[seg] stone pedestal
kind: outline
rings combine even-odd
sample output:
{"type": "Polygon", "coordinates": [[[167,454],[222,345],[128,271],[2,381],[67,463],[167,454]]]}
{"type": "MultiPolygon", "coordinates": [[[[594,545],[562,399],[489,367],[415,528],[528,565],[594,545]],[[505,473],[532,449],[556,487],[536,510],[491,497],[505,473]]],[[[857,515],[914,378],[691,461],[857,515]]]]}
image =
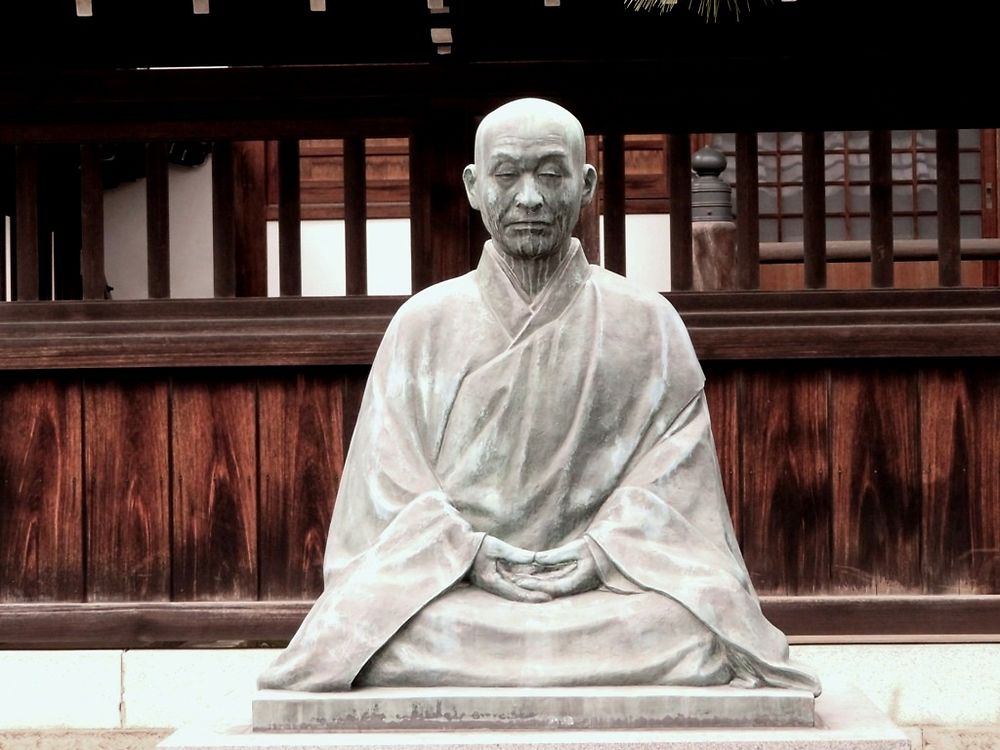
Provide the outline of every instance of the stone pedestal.
{"type": "Polygon", "coordinates": [[[815,699],[809,691],[768,688],[746,689],[727,687],[604,686],[565,688],[369,688],[337,693],[319,693],[284,691],[259,691],[253,702],[253,731],[437,731],[474,730],[521,731],[571,729],[603,730],[650,729],[681,727],[739,727],[786,726],[813,727],[815,699]]]}
{"type": "Polygon", "coordinates": [[[248,726],[224,731],[180,730],[159,745],[164,750],[328,750],[519,750],[701,750],[909,750],[908,738],[855,689],[831,684],[815,704],[815,727],[753,727],[598,730],[563,729],[519,731],[465,730],[428,732],[400,731],[322,733],[253,732],[248,726]]]}
{"type": "Polygon", "coordinates": [[[694,289],[700,291],[712,291],[736,288],[736,224],[731,221],[700,221],[692,223],[693,279],[694,289]]]}

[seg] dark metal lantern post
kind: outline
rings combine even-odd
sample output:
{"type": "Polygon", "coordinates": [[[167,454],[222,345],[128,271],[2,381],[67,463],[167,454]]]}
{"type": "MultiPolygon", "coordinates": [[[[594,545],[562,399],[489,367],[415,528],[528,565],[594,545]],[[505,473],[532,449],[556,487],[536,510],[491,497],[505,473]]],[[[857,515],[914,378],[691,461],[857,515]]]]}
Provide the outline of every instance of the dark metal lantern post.
{"type": "Polygon", "coordinates": [[[735,289],[736,226],[733,213],[731,187],[719,176],[726,170],[727,162],[723,152],[706,145],[692,156],[692,233],[694,261],[694,288],[700,290],[735,289]]]}

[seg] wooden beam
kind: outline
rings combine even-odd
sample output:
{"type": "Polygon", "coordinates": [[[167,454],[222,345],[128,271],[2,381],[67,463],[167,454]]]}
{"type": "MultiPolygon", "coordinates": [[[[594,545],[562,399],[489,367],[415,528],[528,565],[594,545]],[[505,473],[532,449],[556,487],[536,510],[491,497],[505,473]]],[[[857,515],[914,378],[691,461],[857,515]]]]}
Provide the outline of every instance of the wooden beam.
{"type": "Polygon", "coordinates": [[[81,146],[81,230],[82,234],[81,269],[84,299],[104,299],[109,294],[104,264],[104,227],[102,167],[101,147],[95,143],[81,146]]]}
{"type": "Polygon", "coordinates": [[[365,143],[364,137],[353,136],[344,139],[344,200],[345,222],[345,260],[346,294],[351,295],[367,295],[367,205],[365,143]]]}
{"type": "Polygon", "coordinates": [[[939,255],[939,285],[944,286],[957,286],[961,284],[959,162],[958,131],[954,129],[940,129],[936,131],[937,137],[937,200],[939,255]]]}
{"type": "Polygon", "coordinates": [[[38,157],[36,147],[31,145],[16,146],[15,165],[15,221],[16,285],[13,291],[17,300],[37,300],[39,296],[38,221],[38,157]]]}
{"type": "Polygon", "coordinates": [[[894,268],[892,195],[891,130],[871,130],[870,135],[870,174],[871,192],[870,199],[871,221],[871,283],[873,287],[892,287],[894,283],[894,268]]]}
{"type": "Polygon", "coordinates": [[[146,197],[148,292],[150,298],[170,298],[170,242],[169,219],[169,176],[167,156],[167,144],[163,142],[152,142],[147,144],[146,159],[146,197]]]}
{"type": "Polygon", "coordinates": [[[737,284],[740,289],[757,289],[759,285],[759,229],[758,152],[757,133],[745,132],[736,134],[736,157],[737,259],[737,284]]]}
{"type": "Polygon", "coordinates": [[[802,133],[803,143],[803,192],[804,236],[804,264],[805,286],[811,289],[818,289],[826,287],[826,243],[824,134],[820,131],[808,131],[802,133]]]}
{"type": "MultiPolygon", "coordinates": [[[[391,316],[403,301],[403,297],[349,297],[325,299],[304,298],[164,301],[51,302],[44,305],[0,305],[0,369],[63,369],[67,368],[340,365],[370,365],[391,316]]],[[[676,293],[667,295],[685,321],[699,358],[716,360],[751,360],[890,357],[1000,357],[1000,298],[996,289],[960,289],[874,291],[676,293]]]]}
{"type": "MultiPolygon", "coordinates": [[[[865,240],[833,240],[826,243],[826,262],[861,262],[869,260],[872,254],[872,242],[865,240]]],[[[939,258],[939,240],[894,240],[894,262],[913,261],[933,261],[939,258]]],[[[800,241],[760,243],[760,257],[762,263],[787,263],[802,262],[804,255],[804,242],[800,241]]],[[[1000,239],[996,238],[962,239],[959,244],[961,257],[970,260],[984,260],[1000,258],[1000,239]]]]}
{"type": "Polygon", "coordinates": [[[285,296],[301,296],[301,194],[300,171],[300,145],[298,139],[282,139],[278,145],[279,217],[279,274],[280,295],[285,296]]]}
{"type": "MultiPolygon", "coordinates": [[[[169,644],[204,645],[227,641],[289,641],[313,604],[307,601],[238,601],[220,602],[37,603],[0,605],[0,645],[6,648],[131,648],[169,644]]],[[[764,615],[796,642],[959,642],[995,640],[1000,634],[1000,596],[762,596],[761,602],[764,615]]]]}
{"type": "Polygon", "coordinates": [[[624,135],[620,132],[606,132],[603,136],[603,150],[604,198],[602,206],[604,219],[604,268],[625,276],[626,270],[626,246],[625,225],[626,221],[625,202],[625,178],[624,135]]]}
{"type": "Polygon", "coordinates": [[[690,137],[688,133],[675,133],[670,135],[669,156],[671,213],[670,218],[671,289],[679,291],[690,290],[693,284],[693,253],[691,191],[691,154],[690,137]]]}

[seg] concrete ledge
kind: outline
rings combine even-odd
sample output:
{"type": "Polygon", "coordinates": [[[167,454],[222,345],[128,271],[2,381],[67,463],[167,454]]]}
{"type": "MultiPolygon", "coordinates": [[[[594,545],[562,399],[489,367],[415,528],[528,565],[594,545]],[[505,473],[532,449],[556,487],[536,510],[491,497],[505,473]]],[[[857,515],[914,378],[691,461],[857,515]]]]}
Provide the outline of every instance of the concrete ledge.
{"type": "Polygon", "coordinates": [[[370,688],[334,693],[319,693],[271,690],[258,692],[253,701],[253,730],[258,731],[434,731],[476,729],[524,731],[542,729],[650,729],[672,727],[812,727],[814,723],[814,697],[808,691],[767,688],[749,689],[726,687],[607,686],[603,687],[541,688],[370,688]]]}
{"type": "Polygon", "coordinates": [[[110,730],[60,730],[0,732],[0,749],[5,750],[154,750],[158,742],[170,734],[170,729],[150,730],[134,730],[112,729],[110,730]]]}
{"type": "Polygon", "coordinates": [[[564,730],[517,732],[484,731],[327,733],[287,733],[253,732],[247,727],[224,731],[180,730],[158,746],[164,750],[329,750],[486,750],[660,750],[832,750],[910,750],[908,737],[855,689],[833,684],[816,702],[816,726],[811,728],[720,728],[599,731],[564,730]]]}

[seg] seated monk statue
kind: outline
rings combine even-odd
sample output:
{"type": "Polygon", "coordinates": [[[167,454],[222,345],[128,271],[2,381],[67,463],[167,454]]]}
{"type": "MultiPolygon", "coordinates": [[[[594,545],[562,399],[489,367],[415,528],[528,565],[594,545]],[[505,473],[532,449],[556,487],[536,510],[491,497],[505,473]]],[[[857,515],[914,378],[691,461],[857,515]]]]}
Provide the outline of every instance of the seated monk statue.
{"type": "Polygon", "coordinates": [[[548,101],[525,99],[506,104],[484,118],[475,137],[475,163],[464,168],[464,181],[471,206],[481,212],[490,236],[476,270],[414,294],[391,320],[372,367],[334,509],[324,567],[325,589],[289,645],[259,679],[260,688],[338,692],[362,686],[769,685],[820,691],[816,676],[789,661],[786,637],[763,617],[734,535],[722,487],[699,364],[679,315],[661,295],[638,289],[620,276],[589,263],[572,230],[596,188],[596,170],[585,162],[584,129],[571,113],[548,101]]]}

